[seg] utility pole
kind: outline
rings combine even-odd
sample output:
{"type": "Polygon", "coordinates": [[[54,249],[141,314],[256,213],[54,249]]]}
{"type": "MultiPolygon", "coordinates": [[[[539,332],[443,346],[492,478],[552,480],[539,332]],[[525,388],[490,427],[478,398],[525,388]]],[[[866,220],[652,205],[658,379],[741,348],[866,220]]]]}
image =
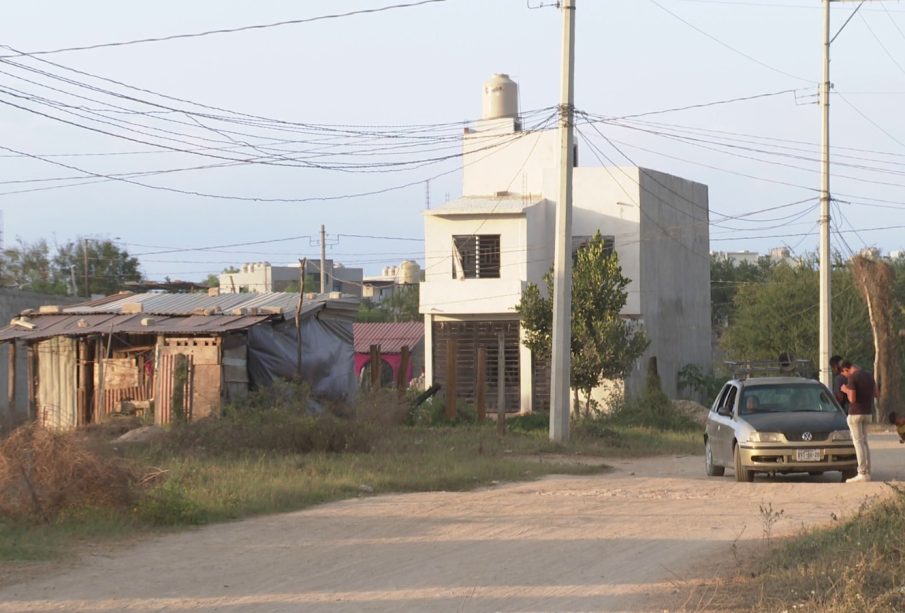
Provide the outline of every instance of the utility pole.
{"type": "Polygon", "coordinates": [[[830,2],[843,2],[848,0],[823,0],[823,77],[821,85],[820,100],[822,124],[820,219],[819,290],[819,369],[821,382],[830,388],[832,383],[832,375],[829,365],[829,360],[832,353],[831,279],[830,214],[831,197],[830,192],[830,92],[831,88],[830,71],[830,46],[866,1],[861,0],[836,33],[831,38],[830,2]]]}
{"type": "Polygon", "coordinates": [[[326,256],[326,239],[325,226],[322,224],[320,228],[320,246],[321,250],[320,259],[320,293],[323,294],[326,292],[326,272],[325,268],[326,256]]]}
{"type": "Polygon", "coordinates": [[[88,246],[88,239],[84,237],[83,242],[83,268],[84,274],[85,296],[90,299],[91,294],[89,289],[88,246]]]}
{"type": "Polygon", "coordinates": [[[831,263],[830,240],[829,135],[830,78],[830,0],[824,0],[824,36],[823,59],[823,76],[820,99],[822,119],[821,190],[819,278],[819,365],[820,379],[823,384],[832,389],[832,379],[829,362],[832,350],[831,310],[831,263]]]}
{"type": "Polygon", "coordinates": [[[570,399],[571,298],[571,262],[573,143],[574,90],[573,82],[574,62],[575,0],[562,0],[563,20],[561,100],[560,107],[560,191],[556,206],[555,229],[554,280],[551,381],[550,426],[549,436],[552,441],[565,442],[569,440],[570,399]]]}

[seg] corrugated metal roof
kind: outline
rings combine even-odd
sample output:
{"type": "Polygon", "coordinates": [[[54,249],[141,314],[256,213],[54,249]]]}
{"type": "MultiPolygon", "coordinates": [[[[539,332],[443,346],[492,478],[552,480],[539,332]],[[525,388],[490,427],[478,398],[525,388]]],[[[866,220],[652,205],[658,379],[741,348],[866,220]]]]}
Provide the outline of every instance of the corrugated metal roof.
{"type": "MultiPolygon", "coordinates": [[[[65,307],[62,312],[69,314],[122,313],[125,305],[137,303],[142,305],[142,313],[148,315],[191,315],[201,309],[228,314],[232,311],[240,309],[252,310],[265,308],[278,310],[285,316],[294,316],[298,304],[299,294],[286,292],[273,292],[269,293],[226,293],[215,296],[203,294],[150,293],[119,295],[115,301],[86,303],[65,307]]],[[[323,308],[344,310],[357,308],[359,300],[355,297],[330,298],[328,293],[314,298],[305,297],[303,311],[307,313],[311,309],[323,308]]]]}
{"type": "Polygon", "coordinates": [[[27,322],[35,327],[31,329],[19,326],[12,325],[0,330],[0,341],[19,339],[27,341],[40,340],[57,336],[79,336],[116,333],[121,334],[215,334],[244,329],[268,320],[270,316],[263,315],[249,316],[218,315],[214,316],[150,316],[146,314],[126,315],[102,314],[78,314],[74,315],[54,314],[28,317],[27,322]],[[150,320],[148,325],[143,325],[141,320],[150,320]]]}
{"type": "Polygon", "coordinates": [[[433,209],[423,211],[423,215],[434,216],[461,215],[522,215],[526,209],[544,201],[544,199],[533,195],[526,196],[520,195],[507,195],[505,196],[465,196],[433,209]]]}
{"type": "MultiPolygon", "coordinates": [[[[0,330],[0,342],[15,339],[36,340],[58,336],[78,336],[115,333],[140,334],[214,334],[247,328],[270,319],[293,319],[298,306],[298,293],[221,294],[220,295],[147,293],[143,294],[116,294],[113,300],[98,300],[65,307],[60,314],[24,312],[27,325],[11,325],[0,330]],[[123,313],[124,305],[137,303],[143,307],[141,313],[123,313]],[[151,320],[149,325],[141,325],[143,319],[151,320]]],[[[307,298],[303,302],[302,317],[321,316],[321,312],[348,320],[352,320],[357,312],[359,298],[348,296],[334,298],[326,294],[307,298]]]]}
{"type": "Polygon", "coordinates": [[[424,321],[393,323],[389,322],[371,323],[353,323],[354,347],[355,353],[366,353],[370,351],[370,345],[380,344],[382,353],[400,353],[404,345],[412,349],[424,338],[424,321]]]}

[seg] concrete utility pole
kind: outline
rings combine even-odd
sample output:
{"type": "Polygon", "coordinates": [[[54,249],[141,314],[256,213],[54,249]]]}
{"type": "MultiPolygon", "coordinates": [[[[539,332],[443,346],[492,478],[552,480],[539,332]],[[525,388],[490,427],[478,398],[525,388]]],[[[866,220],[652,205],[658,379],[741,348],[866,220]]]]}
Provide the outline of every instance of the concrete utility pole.
{"type": "Polygon", "coordinates": [[[820,381],[828,387],[832,386],[832,375],[829,364],[832,350],[831,281],[830,213],[831,198],[830,193],[830,129],[829,120],[831,83],[830,78],[830,48],[832,43],[838,36],[862,6],[866,0],[823,0],[824,15],[823,32],[823,77],[821,85],[820,100],[822,119],[821,186],[820,239],[819,270],[819,360],[820,381]],[[830,2],[860,1],[858,5],[835,34],[831,38],[830,2]]]}
{"type": "Polygon", "coordinates": [[[325,268],[326,256],[326,239],[325,226],[321,224],[320,233],[320,246],[321,250],[320,259],[320,293],[322,294],[326,292],[326,272],[325,268]]]}
{"type": "Polygon", "coordinates": [[[829,117],[830,73],[829,69],[830,47],[830,0],[824,0],[824,27],[823,76],[820,99],[822,115],[821,193],[819,277],[819,363],[820,379],[823,384],[832,389],[832,375],[829,364],[832,350],[831,306],[831,264],[830,241],[830,203],[829,180],[829,117]]]}
{"type": "Polygon", "coordinates": [[[573,80],[574,66],[574,46],[575,0],[563,0],[562,7],[563,15],[562,67],[560,118],[560,192],[556,207],[554,271],[554,291],[552,345],[550,421],[549,439],[558,442],[569,441],[570,408],[571,287],[572,197],[574,92],[573,80]]]}

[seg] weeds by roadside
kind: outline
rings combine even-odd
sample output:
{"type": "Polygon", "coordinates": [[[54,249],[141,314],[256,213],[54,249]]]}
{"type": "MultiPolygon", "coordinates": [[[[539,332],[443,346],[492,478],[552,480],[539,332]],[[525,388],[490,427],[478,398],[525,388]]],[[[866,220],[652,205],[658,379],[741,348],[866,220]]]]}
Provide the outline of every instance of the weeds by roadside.
{"type": "MultiPolygon", "coordinates": [[[[717,589],[710,604],[720,610],[792,611],[809,613],[826,612],[848,613],[905,611],[905,488],[889,484],[893,494],[881,500],[868,502],[849,520],[829,528],[813,530],[788,540],[784,545],[772,549],[764,559],[751,565],[717,589]]],[[[761,505],[762,517],[776,518],[778,513],[761,505]]]]}
{"type": "Polygon", "coordinates": [[[123,427],[118,423],[68,435],[57,435],[30,427],[2,441],[11,450],[0,470],[0,492],[5,492],[0,509],[0,560],[38,559],[53,555],[68,545],[109,532],[115,539],[126,533],[199,524],[296,509],[338,499],[382,493],[439,490],[464,490],[492,483],[532,479],[549,474],[591,474],[606,468],[571,456],[624,456],[698,452],[697,437],[689,433],[664,432],[650,428],[577,424],[574,440],[566,446],[547,440],[548,416],[524,416],[508,420],[509,433],[498,437],[493,424],[470,424],[466,409],[455,425],[445,422],[439,407],[428,407],[417,421],[406,402],[392,391],[362,396],[353,406],[321,407],[311,403],[305,390],[286,387],[250,397],[244,405],[228,407],[221,418],[176,424],[150,441],[128,443],[113,442],[123,427]],[[20,477],[23,459],[52,464],[53,472],[27,465],[24,475],[52,474],[46,485],[28,487],[20,477]],[[537,462],[544,454],[558,454],[557,462],[537,462]],[[38,496],[38,506],[33,506],[32,491],[38,496]]]}

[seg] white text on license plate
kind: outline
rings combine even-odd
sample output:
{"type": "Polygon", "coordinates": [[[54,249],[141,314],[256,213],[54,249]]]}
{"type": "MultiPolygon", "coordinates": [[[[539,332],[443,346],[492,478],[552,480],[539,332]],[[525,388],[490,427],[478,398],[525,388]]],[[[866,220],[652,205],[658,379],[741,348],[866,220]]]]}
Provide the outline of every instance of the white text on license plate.
{"type": "Polygon", "coordinates": [[[821,460],[821,449],[798,449],[796,451],[797,461],[802,462],[815,462],[821,460]]]}

